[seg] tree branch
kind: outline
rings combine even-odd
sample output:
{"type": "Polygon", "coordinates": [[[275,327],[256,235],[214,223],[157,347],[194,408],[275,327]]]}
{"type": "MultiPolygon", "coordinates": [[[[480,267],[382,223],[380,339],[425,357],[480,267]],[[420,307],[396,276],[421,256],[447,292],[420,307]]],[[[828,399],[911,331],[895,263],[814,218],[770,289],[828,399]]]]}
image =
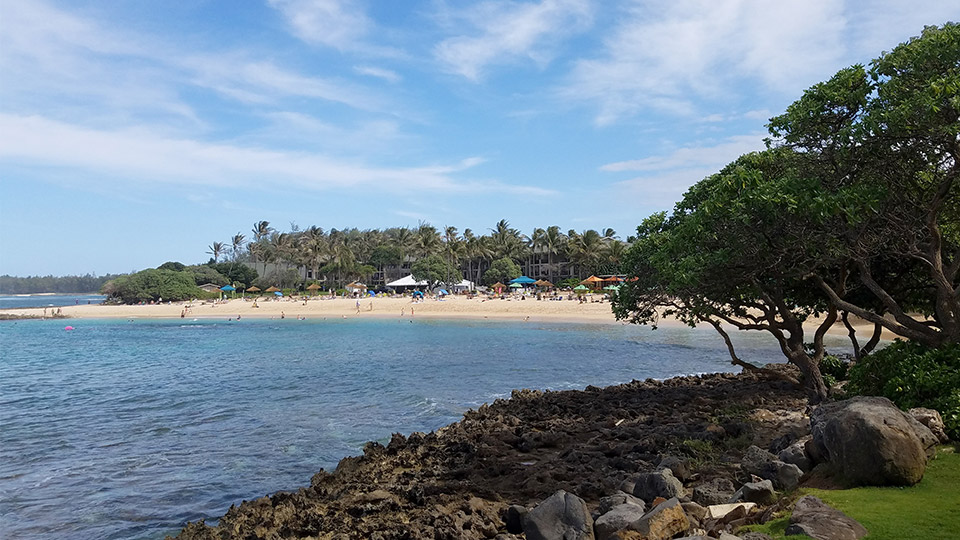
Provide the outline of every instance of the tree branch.
{"type": "Polygon", "coordinates": [[[799,386],[800,382],[795,378],[783,373],[765,368],[755,366],[742,360],[737,355],[733,344],[728,333],[722,327],[720,322],[712,319],[701,319],[705,322],[711,324],[724,340],[731,358],[731,364],[741,367],[745,371],[762,374],[774,379],[786,381],[799,386]]]}

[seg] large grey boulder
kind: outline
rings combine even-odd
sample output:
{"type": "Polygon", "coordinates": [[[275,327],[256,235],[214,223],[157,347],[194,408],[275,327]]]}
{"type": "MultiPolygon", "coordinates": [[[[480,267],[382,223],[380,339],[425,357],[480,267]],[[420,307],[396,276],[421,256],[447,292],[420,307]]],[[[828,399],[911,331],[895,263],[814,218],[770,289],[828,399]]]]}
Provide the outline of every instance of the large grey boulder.
{"type": "Polygon", "coordinates": [[[939,412],[933,409],[925,408],[914,408],[907,411],[911,416],[930,430],[940,443],[946,443],[950,441],[945,431],[945,425],[939,412]]]}
{"type": "Polygon", "coordinates": [[[692,499],[699,504],[706,506],[722,504],[729,502],[735,491],[736,487],[730,479],[719,477],[693,488],[692,499]]]}
{"type": "Polygon", "coordinates": [[[785,490],[793,490],[798,484],[803,472],[798,466],[781,461],[771,453],[754,446],[750,446],[741,461],[741,469],[745,472],[773,482],[775,487],[785,490]]]}
{"type": "Polygon", "coordinates": [[[575,495],[561,490],[540,503],[523,517],[523,532],[528,540],[594,540],[593,520],[585,502],[575,495]]]}
{"type": "Polygon", "coordinates": [[[806,437],[792,443],[778,453],[777,458],[782,462],[795,465],[804,473],[809,472],[813,467],[813,463],[805,449],[806,442],[811,437],[806,437]]]}
{"type": "Polygon", "coordinates": [[[607,540],[615,537],[615,533],[622,530],[627,529],[634,523],[639,521],[646,513],[643,506],[639,506],[632,504],[622,504],[612,508],[607,512],[598,517],[594,524],[595,533],[597,540],[607,540]]]}
{"type": "Polygon", "coordinates": [[[833,466],[847,481],[857,485],[888,485],[907,486],[915,484],[923,477],[927,459],[925,444],[918,435],[918,426],[928,433],[921,434],[927,439],[932,438],[932,433],[907,414],[899,410],[890,400],[880,397],[856,397],[848,400],[820,405],[810,417],[814,453],[833,466]]]}
{"type": "Polygon", "coordinates": [[[729,503],[744,501],[742,502],[751,502],[766,505],[774,503],[776,498],[772,481],[768,480],[763,480],[759,482],[750,482],[745,484],[730,498],[729,503]]]}
{"type": "Polygon", "coordinates": [[[682,497],[685,493],[682,483],[675,477],[670,469],[662,469],[654,472],[642,474],[633,478],[634,485],[633,495],[649,503],[658,497],[666,499],[677,497],[682,497]]]}
{"type": "Polygon", "coordinates": [[[816,497],[808,495],[803,497],[796,502],[789,526],[785,529],[785,535],[805,535],[818,540],[857,540],[866,535],[868,531],[858,522],[842,512],[827,505],[821,500],[816,497]]]}
{"type": "Polygon", "coordinates": [[[642,500],[628,493],[618,492],[613,495],[607,496],[600,499],[598,507],[598,510],[601,515],[606,513],[615,507],[620,505],[627,504],[633,505],[641,507],[641,511],[645,513],[646,507],[646,503],[642,500]]]}

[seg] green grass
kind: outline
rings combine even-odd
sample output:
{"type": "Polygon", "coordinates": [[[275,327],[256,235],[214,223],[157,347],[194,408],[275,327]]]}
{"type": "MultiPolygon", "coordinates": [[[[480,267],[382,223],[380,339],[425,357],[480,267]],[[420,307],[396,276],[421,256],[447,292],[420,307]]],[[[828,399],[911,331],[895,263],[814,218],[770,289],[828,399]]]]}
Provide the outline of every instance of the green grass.
{"type": "MultiPolygon", "coordinates": [[[[908,488],[857,488],[842,490],[803,489],[800,493],[817,496],[830,505],[841,510],[864,525],[869,532],[867,538],[871,540],[944,540],[957,538],[960,533],[960,454],[954,452],[952,447],[941,447],[936,459],[930,461],[923,479],[919,484],[908,488]]],[[[792,538],[806,538],[793,536],[786,537],[782,534],[789,523],[789,516],[784,516],[760,526],[752,526],[747,529],[766,533],[775,539],[792,538]]]]}

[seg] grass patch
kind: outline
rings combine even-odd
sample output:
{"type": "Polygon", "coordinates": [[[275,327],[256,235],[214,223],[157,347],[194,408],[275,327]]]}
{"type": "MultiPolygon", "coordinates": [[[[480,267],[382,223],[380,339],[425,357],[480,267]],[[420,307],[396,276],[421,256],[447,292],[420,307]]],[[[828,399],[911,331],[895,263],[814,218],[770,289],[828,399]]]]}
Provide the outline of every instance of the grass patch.
{"type": "MultiPolygon", "coordinates": [[[[923,480],[918,484],[908,488],[878,487],[865,487],[842,490],[801,489],[801,494],[808,494],[816,496],[855,519],[865,526],[869,532],[867,538],[871,540],[932,540],[956,538],[960,527],[960,454],[954,452],[952,447],[941,447],[937,457],[929,462],[923,480]]],[[[787,538],[806,538],[796,536],[784,537],[784,531],[789,522],[789,514],[759,526],[751,526],[744,529],[766,533],[776,540],[787,538]]]]}

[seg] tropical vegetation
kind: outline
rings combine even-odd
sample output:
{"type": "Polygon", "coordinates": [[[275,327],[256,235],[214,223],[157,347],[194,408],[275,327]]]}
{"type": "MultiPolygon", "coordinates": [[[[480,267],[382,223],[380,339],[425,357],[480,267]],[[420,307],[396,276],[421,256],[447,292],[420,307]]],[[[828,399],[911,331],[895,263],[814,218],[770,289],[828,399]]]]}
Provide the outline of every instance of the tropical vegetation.
{"type": "Polygon", "coordinates": [[[278,230],[267,221],[255,221],[250,242],[238,231],[229,244],[217,241],[210,244],[208,251],[214,263],[222,259],[251,264],[261,276],[257,284],[278,287],[303,285],[311,281],[320,281],[327,288],[340,286],[357,279],[378,286],[412,273],[418,261],[430,259],[430,266],[438,266],[437,258],[444,262],[444,282],[459,281],[464,277],[478,283],[493,282],[485,277],[495,261],[507,259],[524,274],[550,280],[576,278],[582,279],[592,274],[615,274],[621,272],[621,265],[628,243],[621,241],[613,229],[562,232],[559,226],[536,228],[527,235],[512,227],[507,220],[499,220],[485,235],[451,226],[440,229],[423,221],[416,227],[395,227],[384,229],[324,229],[315,225],[302,229],[293,223],[288,231],[278,230]]]}
{"type": "Polygon", "coordinates": [[[871,352],[883,328],[932,349],[960,342],[960,109],[960,26],[927,27],[921,35],[880,56],[869,65],[844,68],[828,81],[813,86],[783,114],[770,120],[768,150],[746,155],[693,186],[670,214],[658,213],[644,221],[625,261],[634,280],[622,287],[613,304],[617,318],[653,324],[666,313],[691,324],[708,323],[724,338],[733,362],[754,369],[738,357],[726,328],[767,331],[776,339],[788,360],[799,368],[812,402],[828,395],[819,366],[826,354],[823,339],[828,328],[838,321],[847,324],[858,359],[871,352]],[[852,315],[874,324],[873,338],[862,344],[849,321],[852,315]],[[804,322],[822,316],[811,340],[805,333],[804,322]]]}

